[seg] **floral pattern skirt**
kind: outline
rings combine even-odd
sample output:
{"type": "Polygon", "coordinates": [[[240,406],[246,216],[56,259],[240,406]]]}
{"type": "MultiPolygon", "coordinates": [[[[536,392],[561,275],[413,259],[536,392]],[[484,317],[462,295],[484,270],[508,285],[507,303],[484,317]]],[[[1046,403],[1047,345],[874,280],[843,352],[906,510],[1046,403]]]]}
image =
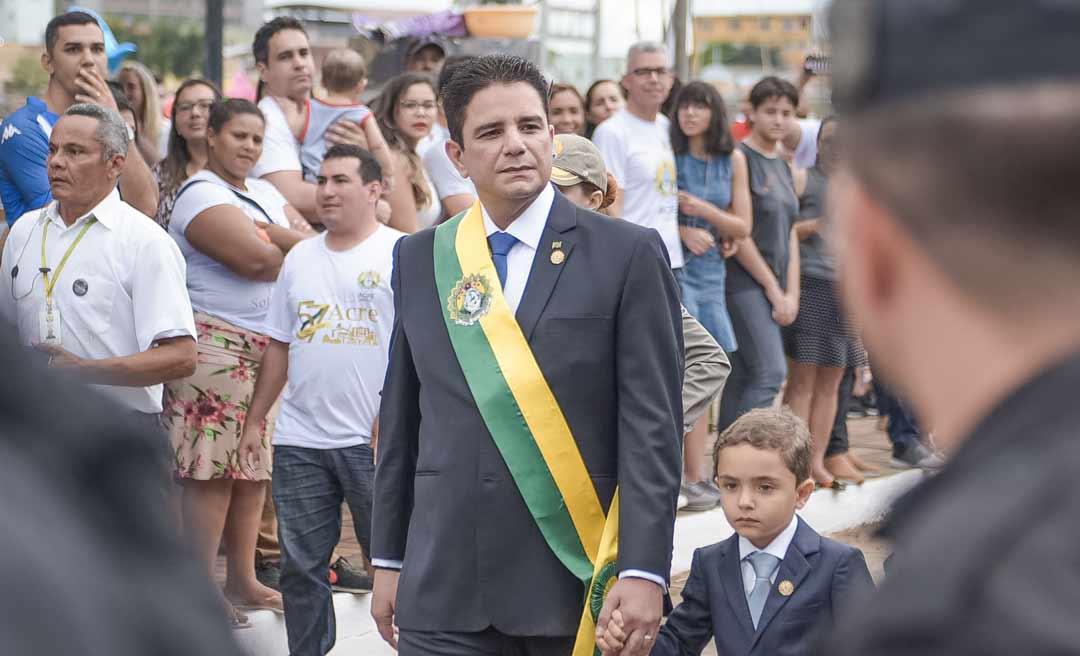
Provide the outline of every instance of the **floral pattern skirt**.
{"type": "Polygon", "coordinates": [[[263,353],[270,341],[268,337],[240,328],[205,313],[195,312],[195,318],[198,334],[198,364],[195,374],[189,378],[167,384],[165,394],[165,423],[169,430],[177,477],[183,479],[206,480],[220,479],[269,480],[271,476],[271,453],[270,442],[273,425],[279,409],[276,401],[261,427],[263,452],[254,479],[246,473],[239,462],[238,449],[244,423],[253,394],[256,376],[263,353]]]}

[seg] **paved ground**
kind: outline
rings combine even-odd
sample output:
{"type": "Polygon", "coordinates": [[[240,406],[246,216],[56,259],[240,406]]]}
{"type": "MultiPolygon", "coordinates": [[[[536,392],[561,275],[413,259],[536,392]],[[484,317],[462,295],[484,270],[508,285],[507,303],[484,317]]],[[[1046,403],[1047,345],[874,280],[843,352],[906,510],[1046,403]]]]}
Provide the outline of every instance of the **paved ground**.
{"type": "MultiPolygon", "coordinates": [[[[902,491],[916,480],[908,473],[840,493],[819,491],[804,512],[818,527],[832,527],[835,531],[853,524],[857,527],[829,536],[863,548],[875,578],[879,577],[887,549],[871,538],[872,526],[857,526],[859,521],[872,522],[881,516],[883,498],[902,491]]],[[[379,640],[369,614],[369,595],[335,594],[338,619],[338,645],[332,653],[338,656],[392,656],[393,652],[379,640]]],[[[677,526],[676,545],[677,561],[688,567],[690,550],[730,534],[730,528],[725,525],[721,511],[717,509],[708,513],[681,513],[677,526]]],[[[246,654],[253,656],[286,656],[285,632],[283,618],[266,610],[250,613],[255,629],[236,633],[246,654]]],[[[886,468],[885,476],[899,472],[888,467],[890,452],[885,435],[877,428],[875,418],[849,421],[853,449],[866,459],[886,468]]],[[[340,552],[358,564],[364,559],[352,531],[351,517],[345,510],[340,552]]],[[[673,577],[673,590],[676,600],[687,573],[682,571],[673,577]]],[[[219,558],[218,579],[224,580],[224,563],[219,558]]],[[[711,647],[704,653],[715,656],[716,652],[711,647]]]]}

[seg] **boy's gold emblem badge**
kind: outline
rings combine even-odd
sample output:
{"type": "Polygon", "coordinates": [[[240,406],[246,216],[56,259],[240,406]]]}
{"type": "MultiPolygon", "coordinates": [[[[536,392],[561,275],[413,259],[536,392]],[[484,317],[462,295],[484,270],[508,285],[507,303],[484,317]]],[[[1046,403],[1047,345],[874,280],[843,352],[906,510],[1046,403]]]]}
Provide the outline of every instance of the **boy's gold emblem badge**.
{"type": "Polygon", "coordinates": [[[794,591],[794,586],[792,582],[788,580],[784,580],[779,584],[778,589],[781,595],[786,597],[791,595],[794,591]]]}

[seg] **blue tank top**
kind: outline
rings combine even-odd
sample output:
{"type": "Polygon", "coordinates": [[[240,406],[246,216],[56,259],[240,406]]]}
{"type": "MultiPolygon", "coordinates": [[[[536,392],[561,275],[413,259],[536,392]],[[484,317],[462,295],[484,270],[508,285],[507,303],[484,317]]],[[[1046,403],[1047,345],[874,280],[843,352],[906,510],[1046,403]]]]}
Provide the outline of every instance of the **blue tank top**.
{"type": "MultiPolygon", "coordinates": [[[[694,157],[687,152],[676,156],[677,181],[678,189],[687,192],[724,210],[730,206],[732,198],[732,167],[730,154],[703,160],[694,157]]],[[[705,218],[685,215],[680,211],[678,218],[680,225],[701,228],[710,231],[716,240],[720,242],[720,234],[705,218]]]]}

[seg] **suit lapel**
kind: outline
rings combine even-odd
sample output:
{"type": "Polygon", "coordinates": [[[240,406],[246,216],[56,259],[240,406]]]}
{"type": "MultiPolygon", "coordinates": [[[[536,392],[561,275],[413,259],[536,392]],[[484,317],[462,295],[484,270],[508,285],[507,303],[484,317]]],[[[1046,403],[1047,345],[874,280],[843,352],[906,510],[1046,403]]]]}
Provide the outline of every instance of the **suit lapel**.
{"type": "Polygon", "coordinates": [[[789,581],[793,584],[793,588],[796,592],[812,568],[806,558],[820,551],[820,536],[804,523],[800,517],[796,533],[781,565],[774,584],[767,599],[760,618],[754,642],[760,639],[769,624],[786,604],[792,595],[781,595],[778,589],[782,582],[789,581]]]}
{"type": "Polygon", "coordinates": [[[526,339],[530,340],[537,323],[571,254],[574,245],[572,229],[576,226],[576,207],[560,193],[556,191],[555,198],[538,245],[523,295],[516,313],[516,318],[526,339]],[[558,249],[563,253],[563,260],[557,264],[552,262],[551,254],[558,249]],[[561,242],[556,248],[555,242],[561,242]]]}
{"type": "Polygon", "coordinates": [[[720,576],[727,600],[742,632],[746,643],[752,642],[754,631],[743,580],[740,561],[738,535],[736,534],[729,539],[720,562],[720,576]]]}

